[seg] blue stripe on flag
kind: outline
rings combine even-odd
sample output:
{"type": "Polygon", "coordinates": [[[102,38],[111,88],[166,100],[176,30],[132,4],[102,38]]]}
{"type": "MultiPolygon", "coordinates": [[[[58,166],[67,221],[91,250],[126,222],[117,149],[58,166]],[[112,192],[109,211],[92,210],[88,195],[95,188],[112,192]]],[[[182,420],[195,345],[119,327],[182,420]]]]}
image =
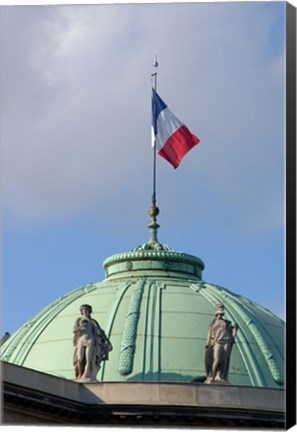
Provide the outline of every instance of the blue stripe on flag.
{"type": "Polygon", "coordinates": [[[157,124],[156,120],[158,117],[161,111],[163,111],[167,107],[166,103],[162,100],[155,90],[156,89],[152,89],[152,126],[154,129],[155,137],[157,133],[157,124]]]}

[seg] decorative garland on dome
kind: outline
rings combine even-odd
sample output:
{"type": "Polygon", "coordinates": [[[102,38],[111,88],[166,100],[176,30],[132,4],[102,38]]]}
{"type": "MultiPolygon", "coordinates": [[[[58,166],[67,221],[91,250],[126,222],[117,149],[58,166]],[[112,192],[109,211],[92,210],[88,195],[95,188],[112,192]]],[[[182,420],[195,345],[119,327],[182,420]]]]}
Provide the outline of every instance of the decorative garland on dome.
{"type": "Polygon", "coordinates": [[[124,329],[122,337],[120,356],[119,363],[119,371],[121,375],[127,375],[131,373],[133,369],[134,357],[136,346],[136,340],[137,328],[140,314],[140,310],[144,288],[147,279],[141,279],[138,283],[132,295],[129,306],[128,313],[125,320],[124,329]]]}

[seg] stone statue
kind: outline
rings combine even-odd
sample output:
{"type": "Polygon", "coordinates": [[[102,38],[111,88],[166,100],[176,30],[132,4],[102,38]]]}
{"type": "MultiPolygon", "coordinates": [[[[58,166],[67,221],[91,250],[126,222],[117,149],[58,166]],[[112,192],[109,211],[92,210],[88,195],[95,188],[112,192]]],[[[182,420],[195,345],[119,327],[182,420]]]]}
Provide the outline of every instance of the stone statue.
{"type": "Polygon", "coordinates": [[[96,320],[91,318],[92,308],[90,305],[81,305],[80,310],[82,316],[76,319],[73,330],[74,334],[73,340],[74,350],[74,355],[73,359],[75,375],[76,380],[85,381],[96,381],[96,377],[99,370],[101,362],[108,359],[108,354],[112,349],[112,345],[96,320]]]}
{"type": "Polygon", "coordinates": [[[212,383],[212,382],[229,384],[228,379],[228,375],[231,351],[238,328],[238,324],[231,325],[231,322],[223,318],[224,312],[224,304],[217,304],[215,310],[215,319],[209,324],[207,340],[205,348],[205,365],[207,377],[205,383],[212,383]]]}

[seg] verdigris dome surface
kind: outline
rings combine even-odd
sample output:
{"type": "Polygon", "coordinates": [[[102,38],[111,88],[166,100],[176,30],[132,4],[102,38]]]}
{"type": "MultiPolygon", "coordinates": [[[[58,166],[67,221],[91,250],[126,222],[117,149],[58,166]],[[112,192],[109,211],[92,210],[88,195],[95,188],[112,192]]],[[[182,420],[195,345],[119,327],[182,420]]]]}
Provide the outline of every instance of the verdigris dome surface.
{"type": "Polygon", "coordinates": [[[25,324],[3,344],[1,360],[74,380],[72,334],[74,321],[79,315],[80,304],[91,304],[93,309],[92,317],[98,321],[113,345],[109,358],[102,366],[97,377],[99,381],[205,381],[204,355],[208,326],[214,315],[215,304],[222,303],[225,307],[225,318],[240,325],[230,360],[229,378],[230,384],[284,388],[284,322],[268,310],[239,295],[235,294],[225,288],[202,281],[203,262],[194,256],[178,252],[154,240],[127,253],[113,255],[104,262],[106,277],[102,282],[85,285],[58,299],[25,324]]]}

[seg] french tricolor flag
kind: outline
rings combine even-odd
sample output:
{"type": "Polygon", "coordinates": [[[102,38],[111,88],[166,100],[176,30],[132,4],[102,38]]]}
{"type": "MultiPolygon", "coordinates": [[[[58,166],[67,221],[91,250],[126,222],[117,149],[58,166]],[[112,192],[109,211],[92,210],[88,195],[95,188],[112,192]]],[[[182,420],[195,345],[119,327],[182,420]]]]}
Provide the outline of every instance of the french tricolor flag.
{"type": "Polygon", "coordinates": [[[188,128],[169,110],[167,106],[154,89],[153,88],[152,99],[152,145],[156,147],[158,154],[167,160],[176,169],[187,152],[200,142],[198,138],[190,132],[188,128]]]}

